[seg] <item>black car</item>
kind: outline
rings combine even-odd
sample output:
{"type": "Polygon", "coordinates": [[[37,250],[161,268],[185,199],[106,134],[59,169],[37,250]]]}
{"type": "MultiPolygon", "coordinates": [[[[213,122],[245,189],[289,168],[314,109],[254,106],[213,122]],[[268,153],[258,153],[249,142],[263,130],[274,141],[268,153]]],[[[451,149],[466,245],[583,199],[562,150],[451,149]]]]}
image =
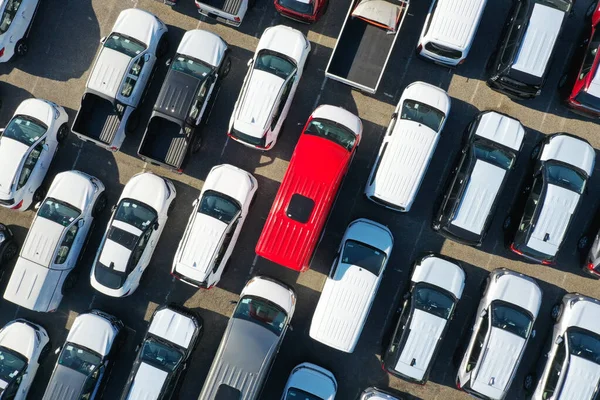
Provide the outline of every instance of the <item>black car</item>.
{"type": "Polygon", "coordinates": [[[584,139],[564,133],[559,133],[545,137],[533,150],[532,157],[535,161],[532,176],[526,182],[520,199],[504,221],[504,228],[506,232],[506,243],[511,251],[533,262],[548,265],[554,264],[556,256],[566,236],[573,217],[584,195],[588,181],[594,168],[595,154],[593,147],[584,139]]]}
{"type": "Polygon", "coordinates": [[[454,169],[447,183],[447,188],[431,227],[447,238],[469,245],[478,246],[482,244],[495,212],[499,197],[515,164],[517,158],[522,148],[525,130],[519,121],[508,116],[494,111],[487,111],[479,114],[468,126],[465,133],[465,143],[454,169]]]}
{"type": "Polygon", "coordinates": [[[170,304],[158,308],[152,316],[146,336],[140,346],[131,372],[128,379],[121,398],[122,400],[137,399],[143,398],[147,400],[165,400],[178,398],[176,394],[179,385],[183,380],[189,358],[200,338],[203,328],[203,320],[184,307],[170,304]]]}
{"type": "Polygon", "coordinates": [[[533,98],[539,95],[549,69],[555,49],[558,45],[558,38],[573,7],[573,2],[569,0],[515,0],[505,25],[503,32],[495,50],[490,58],[486,67],[489,75],[487,83],[490,88],[505,94],[512,98],[521,99],[533,98]]]}
{"type": "Polygon", "coordinates": [[[207,119],[210,113],[212,101],[216,96],[221,79],[227,75],[231,66],[228,45],[218,35],[202,30],[187,31],[174,57],[167,62],[169,68],[137,153],[143,160],[155,165],[162,166],[179,173],[183,173],[183,165],[188,152],[194,153],[200,150],[202,141],[198,129],[207,119]]]}
{"type": "Polygon", "coordinates": [[[0,266],[6,264],[16,256],[18,252],[18,247],[14,240],[13,232],[5,225],[0,223],[0,266]]]}

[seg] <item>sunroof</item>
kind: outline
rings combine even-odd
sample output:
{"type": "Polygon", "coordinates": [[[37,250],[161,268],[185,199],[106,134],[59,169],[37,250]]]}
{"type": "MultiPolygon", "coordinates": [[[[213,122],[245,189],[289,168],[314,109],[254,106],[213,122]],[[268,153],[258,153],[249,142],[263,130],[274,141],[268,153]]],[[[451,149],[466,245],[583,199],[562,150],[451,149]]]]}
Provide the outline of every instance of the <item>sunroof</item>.
{"type": "Polygon", "coordinates": [[[286,215],[290,218],[296,221],[301,223],[305,223],[309,220],[313,210],[315,204],[313,200],[307,197],[303,196],[299,194],[294,194],[291,199],[286,210],[286,215]]]}
{"type": "Polygon", "coordinates": [[[241,392],[237,389],[232,387],[225,384],[221,384],[218,389],[216,395],[215,400],[240,400],[241,398],[241,392]]]}

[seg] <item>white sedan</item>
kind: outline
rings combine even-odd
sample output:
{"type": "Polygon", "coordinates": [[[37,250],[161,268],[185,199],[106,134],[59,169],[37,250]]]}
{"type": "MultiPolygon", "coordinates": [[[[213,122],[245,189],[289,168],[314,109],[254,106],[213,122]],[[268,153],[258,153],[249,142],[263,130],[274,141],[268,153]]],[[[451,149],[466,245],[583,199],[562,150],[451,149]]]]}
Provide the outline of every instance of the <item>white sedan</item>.
{"type": "Polygon", "coordinates": [[[23,56],[28,52],[27,37],[39,6],[40,0],[5,0],[0,3],[0,63],[9,61],[14,55],[23,56]]]}
{"type": "Polygon", "coordinates": [[[169,180],[149,172],[134,175],[125,186],[118,203],[113,209],[113,214],[103,238],[92,267],[90,278],[92,287],[106,295],[114,297],[124,297],[133,293],[139,286],[143,273],[150,263],[151,258],[168,218],[168,214],[174,204],[176,193],[173,183],[169,180]]]}
{"type": "Polygon", "coordinates": [[[260,39],[254,57],[247,62],[249,69],[233,111],[230,122],[228,135],[233,139],[247,146],[263,150],[270,150],[275,144],[293,99],[302,74],[306,61],[311,49],[310,43],[300,31],[281,25],[266,28],[260,39]]]}
{"type": "Polygon", "coordinates": [[[256,179],[249,173],[231,165],[226,164],[213,167],[207,177],[201,193],[198,199],[194,201],[191,215],[183,237],[180,242],[176,253],[172,269],[172,275],[186,283],[196,287],[210,288],[218,283],[234,248],[242,227],[247,216],[258,186],[256,179]]]}
{"type": "Polygon", "coordinates": [[[64,108],[49,101],[37,99],[29,99],[22,102],[17,108],[14,115],[0,135],[0,205],[8,208],[25,211],[33,204],[40,202],[45,196],[45,189],[41,186],[58,148],[58,143],[64,140],[68,134],[68,116],[64,108]]]}
{"type": "Polygon", "coordinates": [[[290,376],[286,384],[281,400],[296,400],[311,399],[334,400],[337,390],[337,382],[334,376],[330,371],[311,363],[305,362],[295,367],[290,376]]]}
{"type": "Polygon", "coordinates": [[[26,398],[39,366],[50,350],[50,341],[46,330],[41,326],[22,319],[18,319],[8,323],[0,331],[0,398],[5,399],[22,400],[26,398]]]}
{"type": "Polygon", "coordinates": [[[106,205],[105,186],[99,179],[78,171],[67,171],[56,175],[47,196],[38,209],[26,238],[4,294],[5,299],[27,309],[42,312],[51,312],[57,309],[65,292],[73,287],[77,279],[78,271],[74,270],[86,245],[91,228],[96,217],[102,212],[106,205]]]}

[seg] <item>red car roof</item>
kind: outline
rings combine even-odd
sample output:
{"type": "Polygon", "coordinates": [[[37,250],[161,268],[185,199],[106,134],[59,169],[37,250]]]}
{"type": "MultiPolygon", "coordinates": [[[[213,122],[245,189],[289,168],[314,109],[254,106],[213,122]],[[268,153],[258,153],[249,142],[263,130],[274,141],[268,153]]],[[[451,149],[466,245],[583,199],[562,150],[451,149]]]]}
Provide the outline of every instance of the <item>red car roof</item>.
{"type": "Polygon", "coordinates": [[[350,151],[331,141],[311,134],[302,133],[291,159],[289,166],[278,191],[256,247],[257,254],[276,263],[295,270],[302,271],[308,269],[310,260],[339,188],[357,145],[350,151]],[[315,204],[307,223],[302,223],[288,217],[286,213],[287,207],[294,193],[313,199],[315,204]]]}

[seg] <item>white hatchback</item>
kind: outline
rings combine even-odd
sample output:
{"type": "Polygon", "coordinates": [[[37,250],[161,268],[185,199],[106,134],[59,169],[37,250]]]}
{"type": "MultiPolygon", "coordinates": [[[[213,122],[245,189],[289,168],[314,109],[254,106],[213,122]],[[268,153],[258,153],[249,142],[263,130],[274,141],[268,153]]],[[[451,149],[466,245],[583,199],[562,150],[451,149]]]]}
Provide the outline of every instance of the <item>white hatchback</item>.
{"type": "Polygon", "coordinates": [[[0,136],[0,205],[9,208],[22,211],[27,210],[30,206],[44,199],[46,190],[41,186],[60,143],[68,136],[68,116],[64,108],[49,101],[38,99],[29,99],[22,102],[17,108],[12,118],[0,136]]]}
{"type": "Polygon", "coordinates": [[[193,208],[186,229],[177,249],[172,269],[172,275],[186,283],[196,287],[205,288],[210,288],[218,283],[232,253],[258,187],[257,181],[250,173],[228,164],[224,164],[213,167],[207,177],[199,197],[193,204],[193,208]]]}
{"type": "Polygon", "coordinates": [[[338,385],[334,376],[330,371],[311,363],[305,362],[295,367],[289,377],[284,390],[281,400],[294,400],[311,399],[334,400],[337,390],[338,385]]]}
{"type": "Polygon", "coordinates": [[[106,206],[105,188],[103,183],[94,177],[78,171],[68,171],[57,174],[50,188],[47,196],[38,209],[26,238],[4,294],[5,299],[27,309],[42,312],[51,312],[57,309],[66,291],[72,288],[77,280],[78,271],[74,270],[82,255],[95,219],[106,206]]]}
{"type": "Polygon", "coordinates": [[[50,351],[50,341],[46,330],[41,326],[23,319],[18,319],[8,323],[0,331],[0,399],[25,400],[40,364],[50,351]]]}
{"type": "Polygon", "coordinates": [[[28,51],[27,37],[30,31],[31,26],[38,9],[40,0],[5,0],[0,3],[0,63],[9,61],[16,53],[19,56],[24,56],[28,51]]]}
{"type": "Polygon", "coordinates": [[[266,28],[261,37],[253,58],[249,60],[248,65],[249,69],[233,111],[229,126],[229,137],[247,146],[262,150],[269,150],[274,146],[290,107],[303,72],[306,61],[311,49],[310,41],[299,31],[283,25],[266,28]]]}
{"type": "Polygon", "coordinates": [[[124,297],[133,293],[139,285],[144,271],[148,266],[152,256],[168,218],[168,214],[175,203],[176,191],[172,181],[149,172],[137,174],[131,178],[124,188],[117,205],[113,207],[113,214],[98,250],[92,267],[90,277],[92,287],[106,295],[114,297],[124,297]]]}

